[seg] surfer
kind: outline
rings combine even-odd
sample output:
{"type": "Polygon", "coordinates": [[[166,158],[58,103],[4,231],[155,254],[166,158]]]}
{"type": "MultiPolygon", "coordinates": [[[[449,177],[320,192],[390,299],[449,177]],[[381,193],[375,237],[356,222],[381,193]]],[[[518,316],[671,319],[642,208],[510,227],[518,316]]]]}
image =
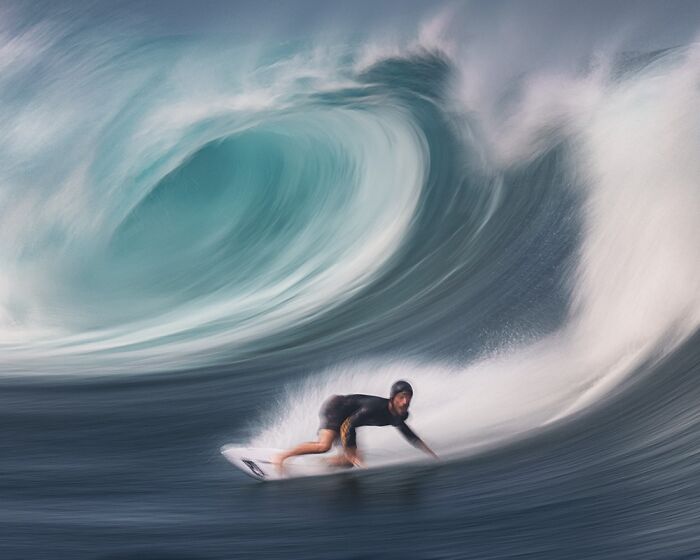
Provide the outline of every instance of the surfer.
{"type": "Polygon", "coordinates": [[[396,427],[411,444],[437,459],[437,456],[411,429],[405,422],[409,415],[408,410],[413,394],[412,386],[407,381],[397,381],[391,387],[389,399],[376,396],[357,394],[331,396],[323,405],[320,412],[321,421],[318,441],[303,443],[273,458],[278,470],[282,471],[284,461],[293,456],[324,453],[330,449],[334,442],[340,440],[343,449],[342,453],[328,462],[334,466],[364,466],[361,456],[357,449],[356,438],[356,428],[363,426],[385,426],[390,425],[396,427]]]}

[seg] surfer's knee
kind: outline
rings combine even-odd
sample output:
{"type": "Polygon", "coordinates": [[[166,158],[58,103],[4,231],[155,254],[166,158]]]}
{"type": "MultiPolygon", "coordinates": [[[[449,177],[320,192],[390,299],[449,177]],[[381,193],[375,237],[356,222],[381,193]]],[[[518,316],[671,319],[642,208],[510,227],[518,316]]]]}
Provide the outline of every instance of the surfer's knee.
{"type": "Polygon", "coordinates": [[[332,445],[332,441],[328,441],[327,440],[323,441],[320,441],[316,444],[318,452],[319,453],[324,453],[330,450],[332,445]]]}
{"type": "Polygon", "coordinates": [[[336,437],[335,431],[324,429],[319,432],[319,438],[317,442],[318,450],[319,453],[324,453],[330,450],[336,437]]]}

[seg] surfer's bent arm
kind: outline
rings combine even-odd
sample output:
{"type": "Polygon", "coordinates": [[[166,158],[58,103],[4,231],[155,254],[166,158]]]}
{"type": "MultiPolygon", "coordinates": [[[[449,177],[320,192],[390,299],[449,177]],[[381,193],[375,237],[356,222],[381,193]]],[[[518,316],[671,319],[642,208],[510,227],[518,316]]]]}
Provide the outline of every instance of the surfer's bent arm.
{"type": "Polygon", "coordinates": [[[432,456],[437,459],[437,455],[426,445],[420,437],[416,435],[410,427],[404,422],[397,426],[398,429],[407,440],[415,447],[422,450],[427,454],[432,456]]]}

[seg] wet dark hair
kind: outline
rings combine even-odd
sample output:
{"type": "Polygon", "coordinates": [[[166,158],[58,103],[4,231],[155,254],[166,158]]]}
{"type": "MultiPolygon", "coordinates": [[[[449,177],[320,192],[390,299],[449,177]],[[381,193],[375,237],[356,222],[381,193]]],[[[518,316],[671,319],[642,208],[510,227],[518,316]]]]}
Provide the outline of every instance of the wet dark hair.
{"type": "Polygon", "coordinates": [[[413,390],[410,384],[403,380],[399,380],[394,383],[391,387],[390,394],[390,399],[394,397],[397,393],[405,392],[413,396],[413,390]]]}

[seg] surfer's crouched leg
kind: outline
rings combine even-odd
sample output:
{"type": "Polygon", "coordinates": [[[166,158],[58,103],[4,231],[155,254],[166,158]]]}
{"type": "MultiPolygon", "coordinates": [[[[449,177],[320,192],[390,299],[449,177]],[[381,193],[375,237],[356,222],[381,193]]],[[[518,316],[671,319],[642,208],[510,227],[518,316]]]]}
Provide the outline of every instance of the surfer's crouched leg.
{"type": "Polygon", "coordinates": [[[284,470],[283,464],[286,459],[295,456],[310,454],[318,454],[327,452],[331,447],[338,435],[335,431],[327,429],[321,429],[319,432],[319,440],[315,442],[309,442],[303,443],[292,449],[282,453],[273,458],[273,462],[280,473],[284,470]]]}

